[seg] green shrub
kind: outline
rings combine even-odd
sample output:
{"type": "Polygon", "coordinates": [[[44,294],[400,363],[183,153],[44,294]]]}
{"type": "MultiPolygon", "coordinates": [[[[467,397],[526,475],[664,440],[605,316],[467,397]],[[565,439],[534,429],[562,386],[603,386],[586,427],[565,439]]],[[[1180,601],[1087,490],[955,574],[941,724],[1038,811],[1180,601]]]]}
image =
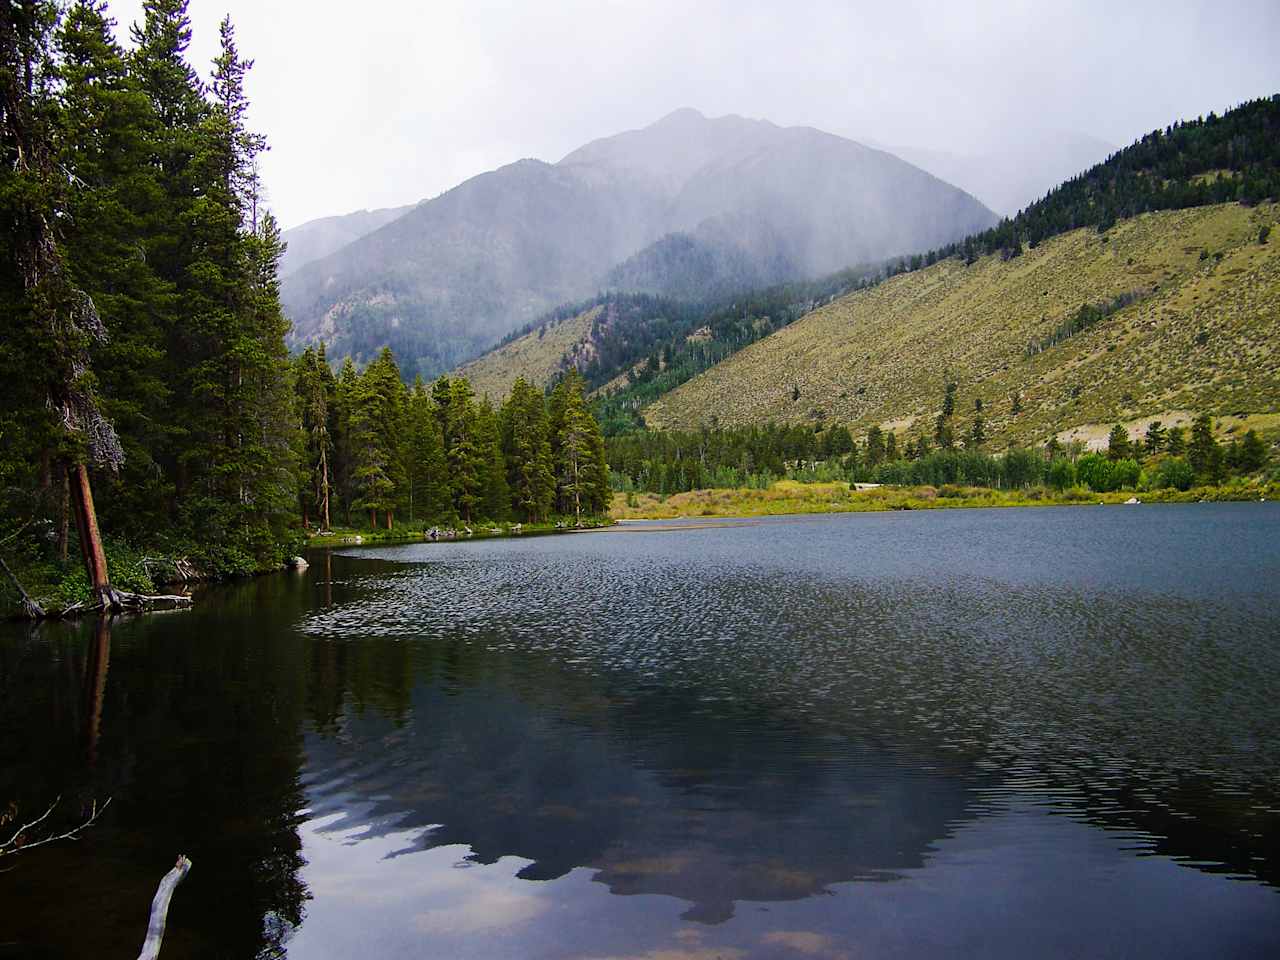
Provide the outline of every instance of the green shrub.
{"type": "Polygon", "coordinates": [[[1049,485],[1060,491],[1074,486],[1077,481],[1077,473],[1075,465],[1068,459],[1064,457],[1057,457],[1050,462],[1047,472],[1047,480],[1049,485]]]}
{"type": "Polygon", "coordinates": [[[1183,492],[1190,489],[1194,481],[1194,472],[1190,465],[1185,459],[1178,457],[1171,457],[1163,460],[1157,469],[1154,480],[1155,487],[1159,489],[1173,488],[1183,492]]]}

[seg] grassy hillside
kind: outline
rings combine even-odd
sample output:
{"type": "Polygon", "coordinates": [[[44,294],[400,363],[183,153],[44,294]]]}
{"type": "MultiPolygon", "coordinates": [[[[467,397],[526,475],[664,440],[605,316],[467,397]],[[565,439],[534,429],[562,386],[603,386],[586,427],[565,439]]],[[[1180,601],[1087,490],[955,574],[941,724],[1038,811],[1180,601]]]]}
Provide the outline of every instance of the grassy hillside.
{"type": "Polygon", "coordinates": [[[467,377],[478,396],[488,396],[495,404],[505,400],[516,378],[522,377],[531,384],[541,387],[549,385],[566,368],[567,358],[591,339],[592,330],[604,308],[599,304],[570,317],[549,321],[498,347],[479,358],[458,368],[454,375],[467,377]]]}
{"type": "Polygon", "coordinates": [[[756,422],[838,422],[865,429],[875,423],[907,435],[931,431],[948,373],[959,382],[959,425],[966,425],[975,398],[983,399],[988,435],[994,442],[1033,442],[1078,425],[1114,423],[1182,411],[1205,411],[1220,415],[1274,413],[1280,404],[1280,235],[1259,244],[1260,228],[1277,223],[1277,205],[1221,205],[1139,215],[1100,233],[1087,227],[1054,238],[1011,259],[992,253],[967,266],[955,257],[841,298],[730,357],[644,409],[645,421],[654,428],[686,428],[702,424],[738,425],[756,422]],[[1071,335],[1069,323],[1085,304],[1109,308],[1126,294],[1137,299],[1071,335]],[[1013,395],[1021,394],[1021,413],[1013,414],[1013,395]]]}

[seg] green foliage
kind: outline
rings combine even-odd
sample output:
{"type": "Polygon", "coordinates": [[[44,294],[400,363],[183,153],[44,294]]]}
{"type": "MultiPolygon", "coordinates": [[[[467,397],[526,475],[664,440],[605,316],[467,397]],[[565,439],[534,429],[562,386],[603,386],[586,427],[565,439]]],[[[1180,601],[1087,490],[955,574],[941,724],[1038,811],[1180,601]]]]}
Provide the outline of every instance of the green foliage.
{"type": "Polygon", "coordinates": [[[1107,492],[1137,487],[1141,472],[1141,466],[1132,458],[1112,459],[1095,453],[1090,453],[1081,457],[1076,464],[1077,479],[1096,492],[1107,492]]]}
{"type": "Polygon", "coordinates": [[[1046,482],[1055,489],[1064,490],[1074,487],[1078,481],[1076,468],[1072,461],[1064,457],[1057,456],[1050,460],[1046,474],[1046,482]]]}
{"type": "Polygon", "coordinates": [[[1165,457],[1156,469],[1153,486],[1159,489],[1171,488],[1183,491],[1189,490],[1193,485],[1195,478],[1194,471],[1189,463],[1181,457],[1165,457]]]}

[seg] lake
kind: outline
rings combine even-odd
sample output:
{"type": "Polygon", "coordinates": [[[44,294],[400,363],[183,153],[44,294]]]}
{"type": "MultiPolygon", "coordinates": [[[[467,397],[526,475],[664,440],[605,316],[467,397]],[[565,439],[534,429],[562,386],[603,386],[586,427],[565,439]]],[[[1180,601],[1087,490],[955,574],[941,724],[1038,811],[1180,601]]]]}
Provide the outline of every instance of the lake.
{"type": "Polygon", "coordinates": [[[157,882],[181,852],[195,864],[174,898],[161,957],[648,958],[652,960],[984,956],[1262,957],[1280,953],[1280,505],[1202,504],[915,512],[648,524],[563,536],[312,552],[310,569],[202,591],[193,610],[99,624],[0,627],[0,802],[38,813],[59,795],[61,824],[94,799],[112,803],[83,837],[5,859],[0,877],[0,957],[136,956],[157,882]]]}

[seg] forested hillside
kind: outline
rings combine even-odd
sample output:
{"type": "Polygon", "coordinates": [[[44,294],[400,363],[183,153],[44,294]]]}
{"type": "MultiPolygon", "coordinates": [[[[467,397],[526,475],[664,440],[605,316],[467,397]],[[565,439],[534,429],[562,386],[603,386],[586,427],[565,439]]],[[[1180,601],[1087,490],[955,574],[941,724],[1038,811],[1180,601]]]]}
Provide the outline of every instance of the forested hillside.
{"type": "Polygon", "coordinates": [[[550,312],[476,360],[459,368],[457,373],[473,381],[479,394],[502,399],[518,376],[539,387],[549,385],[570,370],[580,373],[593,393],[609,434],[637,426],[636,411],[642,403],[670,389],[738,350],[842,294],[877,282],[901,263],[850,269],[818,280],[789,283],[698,302],[641,294],[609,293],[550,312]]]}
{"type": "Polygon", "coordinates": [[[955,257],[842,298],[747,348],[643,409],[646,424],[660,428],[776,422],[845,425],[860,433],[875,425],[906,438],[932,436],[946,381],[958,383],[965,406],[981,400],[987,439],[994,444],[1043,442],[1050,435],[1078,427],[1082,436],[1101,440],[1110,424],[1150,418],[1186,422],[1192,412],[1269,415],[1280,411],[1280,354],[1273,348],[1280,334],[1280,247],[1270,237],[1277,206],[1228,204],[1147,214],[1114,224],[1105,234],[1082,228],[1040,244],[1011,260],[992,252],[967,265],[955,257]]]}

